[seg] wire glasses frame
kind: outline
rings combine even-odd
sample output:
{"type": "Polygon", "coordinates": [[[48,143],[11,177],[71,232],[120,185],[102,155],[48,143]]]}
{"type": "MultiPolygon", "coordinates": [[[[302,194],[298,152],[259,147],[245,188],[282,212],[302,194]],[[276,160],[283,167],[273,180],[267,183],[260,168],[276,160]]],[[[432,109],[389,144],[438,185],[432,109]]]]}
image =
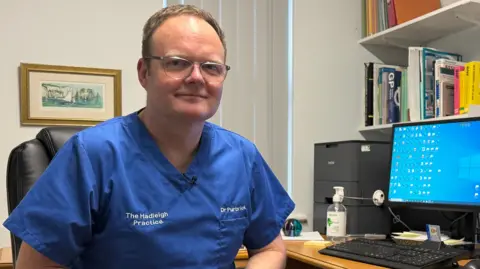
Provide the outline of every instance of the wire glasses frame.
{"type": "Polygon", "coordinates": [[[194,64],[199,63],[200,71],[204,79],[210,82],[223,82],[230,68],[228,65],[214,62],[195,62],[176,56],[149,56],[143,58],[148,59],[152,59],[159,60],[161,63],[164,71],[166,75],[172,78],[177,79],[184,79],[192,74],[194,64]]]}

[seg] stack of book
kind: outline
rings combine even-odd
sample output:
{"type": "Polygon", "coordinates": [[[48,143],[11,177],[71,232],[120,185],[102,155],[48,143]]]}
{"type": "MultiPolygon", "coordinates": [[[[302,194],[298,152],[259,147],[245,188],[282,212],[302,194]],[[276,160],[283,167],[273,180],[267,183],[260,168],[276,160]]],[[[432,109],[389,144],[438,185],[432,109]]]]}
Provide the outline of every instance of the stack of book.
{"type": "Polygon", "coordinates": [[[460,54],[440,50],[426,47],[408,47],[408,66],[401,66],[370,62],[365,64],[365,126],[371,126],[401,122],[418,121],[428,119],[439,118],[468,113],[470,105],[480,105],[480,62],[476,61],[463,62],[460,54]]]}
{"type": "Polygon", "coordinates": [[[433,11],[441,7],[441,0],[366,0],[362,0],[362,6],[363,32],[363,37],[369,36],[410,20],[433,11]]]}
{"type": "Polygon", "coordinates": [[[472,61],[464,64],[460,65],[454,67],[454,73],[453,77],[454,83],[454,115],[464,114],[468,113],[470,105],[480,105],[480,61],[472,61]]]}

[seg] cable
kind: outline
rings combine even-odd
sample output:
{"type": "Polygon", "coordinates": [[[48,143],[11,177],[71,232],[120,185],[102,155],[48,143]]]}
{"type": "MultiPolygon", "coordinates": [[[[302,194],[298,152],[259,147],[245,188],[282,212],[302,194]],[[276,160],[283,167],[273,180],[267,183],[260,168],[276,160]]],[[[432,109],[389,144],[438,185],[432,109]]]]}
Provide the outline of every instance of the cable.
{"type": "Polygon", "coordinates": [[[451,222],[455,220],[449,217],[442,211],[438,211],[444,218],[451,222]]]}
{"type": "Polygon", "coordinates": [[[355,200],[370,200],[371,202],[372,198],[356,197],[343,196],[343,198],[345,198],[355,200]]]}
{"type": "MultiPolygon", "coordinates": [[[[382,191],[376,191],[373,196],[372,198],[357,197],[353,197],[343,196],[343,198],[345,198],[355,200],[368,200],[372,201],[375,205],[379,206],[383,204],[384,195],[382,191]]],[[[401,220],[399,215],[395,215],[395,214],[389,206],[388,209],[389,211],[393,217],[393,224],[400,223],[410,231],[412,231],[412,229],[405,223],[401,220]]],[[[457,221],[459,220],[454,220],[457,221]]]]}
{"type": "Polygon", "coordinates": [[[388,209],[390,213],[391,213],[394,218],[394,224],[399,223],[400,223],[410,231],[412,231],[412,229],[401,220],[399,215],[395,215],[395,214],[389,206],[388,209]]]}
{"type": "Polygon", "coordinates": [[[450,228],[449,226],[450,230],[451,230],[454,224],[464,218],[468,215],[468,212],[455,219],[450,223],[450,228]]]}
{"type": "Polygon", "coordinates": [[[373,198],[359,197],[343,196],[342,197],[344,198],[354,200],[365,200],[372,201],[373,198]]]}

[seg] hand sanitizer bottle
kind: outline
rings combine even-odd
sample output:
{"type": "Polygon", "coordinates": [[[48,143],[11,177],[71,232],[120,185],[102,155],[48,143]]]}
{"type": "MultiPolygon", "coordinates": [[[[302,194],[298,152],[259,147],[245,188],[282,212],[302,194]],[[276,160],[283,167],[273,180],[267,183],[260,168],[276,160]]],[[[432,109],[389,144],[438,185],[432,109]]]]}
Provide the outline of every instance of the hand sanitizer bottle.
{"type": "Polygon", "coordinates": [[[326,231],[327,239],[332,242],[344,242],[346,237],[347,210],[345,206],[342,204],[344,195],[344,188],[339,186],[334,187],[335,193],[333,197],[333,203],[327,209],[326,231]]]}

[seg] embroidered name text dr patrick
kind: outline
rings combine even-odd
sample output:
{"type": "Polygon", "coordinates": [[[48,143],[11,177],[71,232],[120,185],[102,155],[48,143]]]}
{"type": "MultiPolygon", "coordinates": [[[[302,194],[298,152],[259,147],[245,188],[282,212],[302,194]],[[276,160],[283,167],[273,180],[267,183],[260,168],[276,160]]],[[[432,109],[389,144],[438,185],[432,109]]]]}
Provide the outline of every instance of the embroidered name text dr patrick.
{"type": "Polygon", "coordinates": [[[221,213],[225,213],[234,212],[244,211],[246,210],[246,206],[244,205],[240,205],[242,206],[230,207],[221,207],[221,213]]]}

